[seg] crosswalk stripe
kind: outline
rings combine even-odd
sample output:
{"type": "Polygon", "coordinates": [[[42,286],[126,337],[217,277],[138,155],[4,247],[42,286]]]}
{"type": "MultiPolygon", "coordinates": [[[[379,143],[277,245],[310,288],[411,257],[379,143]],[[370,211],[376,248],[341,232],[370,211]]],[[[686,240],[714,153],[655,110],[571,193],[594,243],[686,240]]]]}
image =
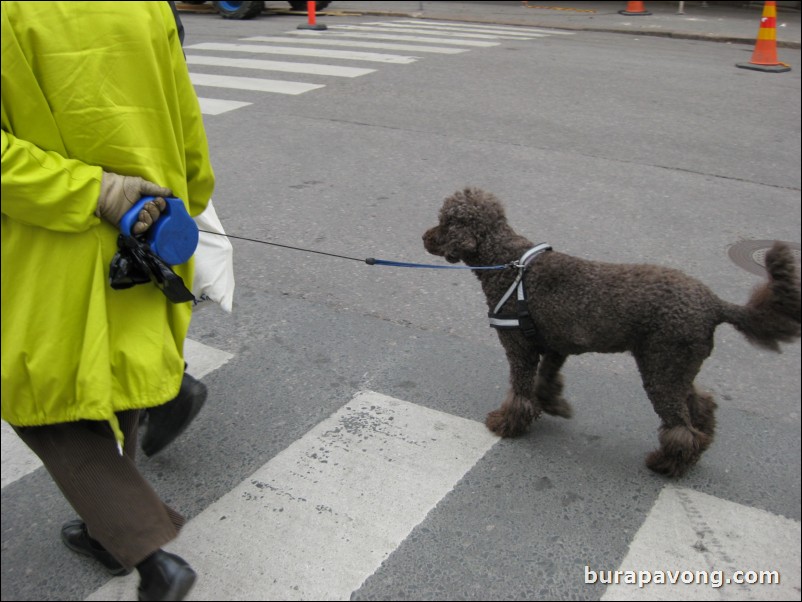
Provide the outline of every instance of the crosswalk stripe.
{"type": "Polygon", "coordinates": [[[202,114],[217,115],[244,107],[253,104],[249,102],[235,101],[198,97],[198,99],[202,114]]]}
{"type": "Polygon", "coordinates": [[[428,35],[436,35],[446,37],[457,37],[467,39],[503,39],[508,36],[501,34],[485,34],[477,33],[438,31],[431,30],[424,28],[394,26],[391,24],[386,24],[382,27],[374,26],[352,25],[333,25],[328,27],[335,30],[372,31],[377,32],[390,30],[405,33],[410,33],[428,35]]]}
{"type": "MultiPolygon", "coordinates": [[[[517,31],[521,31],[551,35],[574,35],[574,32],[563,31],[555,29],[546,29],[531,27],[505,27],[497,25],[486,25],[450,22],[434,21],[426,20],[424,24],[431,25],[443,25],[458,30],[465,28],[486,30],[517,31]]],[[[406,23],[412,25],[419,25],[421,21],[401,20],[395,22],[402,23],[406,23]]]]}
{"type": "MultiPolygon", "coordinates": [[[[187,600],[347,600],[474,465],[498,440],[483,424],[369,391],[362,392],[189,522],[168,549],[186,559],[200,575],[187,600]]],[[[113,579],[90,596],[88,600],[124,600],[134,598],[138,579],[135,573],[128,577],[113,579]]]]}
{"type": "Polygon", "coordinates": [[[224,57],[187,55],[186,60],[188,64],[199,65],[216,66],[274,71],[352,78],[375,72],[375,69],[371,69],[319,64],[278,61],[271,61],[255,59],[229,58],[224,57]]]}
{"type": "Polygon", "coordinates": [[[800,589],[800,522],[684,488],[668,485],[662,491],[645,521],[634,537],[626,556],[615,574],[614,567],[586,567],[585,582],[609,583],[601,600],[798,600],[800,589]],[[776,571],[781,581],[773,585],[727,583],[727,579],[737,579],[736,571],[776,571]],[[666,578],[660,582],[660,576],[667,573],[666,578]],[[638,584],[638,579],[651,582],[638,584]]]}
{"type": "Polygon", "coordinates": [[[2,461],[1,479],[3,488],[35,470],[41,466],[41,461],[23,442],[16,434],[8,423],[4,421],[0,425],[0,434],[2,461]]]}
{"type": "Polygon", "coordinates": [[[233,358],[233,354],[224,351],[187,338],[184,343],[184,358],[187,365],[187,372],[197,379],[201,379],[208,374],[221,367],[233,358]]]}
{"type": "MultiPolygon", "coordinates": [[[[22,441],[4,420],[1,425],[0,438],[2,450],[2,489],[40,467],[42,462],[22,441]]],[[[228,362],[234,355],[186,338],[184,350],[184,356],[190,374],[199,379],[228,362]]]]}
{"type": "Polygon", "coordinates": [[[373,33],[361,31],[347,30],[340,31],[330,31],[326,36],[332,36],[352,38],[396,41],[417,42],[421,42],[429,44],[435,44],[474,47],[492,47],[500,45],[500,42],[491,42],[476,40],[435,38],[431,37],[386,33],[373,33]]]}
{"type": "Polygon", "coordinates": [[[202,50],[255,53],[262,54],[273,54],[320,57],[330,59],[341,59],[403,64],[416,62],[416,57],[354,51],[323,50],[319,49],[286,47],[207,42],[186,46],[185,50],[202,50]]]}
{"type": "Polygon", "coordinates": [[[319,32],[308,30],[300,30],[286,33],[298,37],[285,37],[259,36],[244,38],[243,41],[278,43],[289,44],[304,44],[334,46],[343,46],[359,48],[368,48],[401,51],[410,51],[427,53],[456,54],[467,52],[466,48],[450,48],[405,44],[399,44],[336,39],[332,39],[327,35],[324,39],[319,32]]]}
{"type": "Polygon", "coordinates": [[[532,33],[527,30],[493,29],[486,28],[482,29],[470,27],[464,27],[457,29],[447,25],[438,25],[425,22],[422,22],[411,25],[407,22],[377,23],[365,23],[362,25],[375,26],[381,26],[389,28],[407,28],[412,27],[419,29],[431,30],[433,32],[448,31],[454,33],[476,33],[491,34],[512,39],[516,38],[523,39],[534,39],[547,36],[547,34],[541,33],[532,33]]]}
{"type": "Polygon", "coordinates": [[[298,82],[267,79],[196,73],[190,71],[190,79],[195,86],[204,86],[256,91],[295,95],[301,94],[308,91],[324,87],[322,84],[310,84],[298,82]]]}

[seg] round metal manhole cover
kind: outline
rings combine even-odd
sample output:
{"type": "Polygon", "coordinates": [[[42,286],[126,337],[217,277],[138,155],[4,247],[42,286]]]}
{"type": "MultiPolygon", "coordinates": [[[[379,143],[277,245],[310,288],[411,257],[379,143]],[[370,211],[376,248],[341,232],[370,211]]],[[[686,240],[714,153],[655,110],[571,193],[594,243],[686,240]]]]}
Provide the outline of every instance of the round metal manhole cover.
{"type": "MultiPolygon", "coordinates": [[[[760,276],[766,276],[765,263],[765,256],[767,252],[774,244],[775,240],[754,240],[750,241],[744,241],[731,246],[728,253],[730,258],[734,263],[750,272],[760,276]]],[[[791,249],[795,258],[797,265],[800,265],[800,244],[786,241],[781,241],[788,245],[791,249]]]]}

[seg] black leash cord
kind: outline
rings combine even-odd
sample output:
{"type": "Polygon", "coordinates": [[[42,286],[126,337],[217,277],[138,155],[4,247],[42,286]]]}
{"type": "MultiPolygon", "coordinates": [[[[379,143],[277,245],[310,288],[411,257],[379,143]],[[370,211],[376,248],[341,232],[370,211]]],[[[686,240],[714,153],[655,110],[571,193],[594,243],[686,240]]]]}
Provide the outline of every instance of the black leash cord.
{"type": "Polygon", "coordinates": [[[307,249],[271,242],[233,235],[207,231],[199,229],[199,232],[203,232],[209,234],[214,234],[219,236],[252,242],[294,250],[323,255],[339,258],[362,262],[367,262],[367,260],[319,251],[307,249]]]}
{"type": "Polygon", "coordinates": [[[479,267],[465,266],[456,266],[412,263],[398,262],[372,258],[361,259],[353,257],[319,251],[291,246],[277,243],[233,235],[207,231],[199,229],[199,232],[252,242],[294,250],[350,260],[371,265],[381,265],[397,267],[444,269],[496,270],[511,267],[507,264],[492,266],[483,266],[479,267]]]}

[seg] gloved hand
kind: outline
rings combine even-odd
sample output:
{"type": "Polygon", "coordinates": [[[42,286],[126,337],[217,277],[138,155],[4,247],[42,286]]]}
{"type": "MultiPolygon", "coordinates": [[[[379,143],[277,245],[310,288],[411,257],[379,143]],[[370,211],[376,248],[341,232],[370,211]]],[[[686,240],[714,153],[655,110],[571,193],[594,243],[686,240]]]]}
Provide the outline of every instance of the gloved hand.
{"type": "Polygon", "coordinates": [[[137,221],[132,228],[132,234],[137,235],[146,231],[159,217],[166,206],[165,196],[172,196],[172,191],[139,177],[131,176],[126,176],[104,171],[102,176],[101,189],[95,214],[117,227],[124,214],[143,196],[155,196],[154,201],[146,203],[140,212],[137,221]]]}

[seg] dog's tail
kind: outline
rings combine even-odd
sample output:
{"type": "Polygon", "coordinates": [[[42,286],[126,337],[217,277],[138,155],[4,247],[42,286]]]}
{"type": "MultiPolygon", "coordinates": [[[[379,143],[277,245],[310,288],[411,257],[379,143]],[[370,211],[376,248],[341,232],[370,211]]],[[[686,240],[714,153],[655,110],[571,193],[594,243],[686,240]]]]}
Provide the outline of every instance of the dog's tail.
{"type": "Polygon", "coordinates": [[[774,351],[780,351],[779,344],[791,342],[800,337],[801,306],[800,283],[795,261],[792,252],[788,246],[776,241],[774,245],[765,255],[765,264],[769,277],[767,281],[756,288],[745,307],[727,303],[722,314],[723,321],[733,324],[752,344],[774,351]]]}

